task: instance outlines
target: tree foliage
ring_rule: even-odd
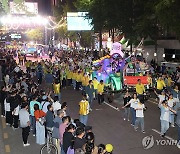
[[[100,30],[107,31],[113,29],[117,29],[124,34],[127,39],[132,43],[143,38],[149,37],[156,41],[158,36],[162,31],[169,30],[175,33],[177,37],[180,37],[180,10],[179,12],[180,1],[178,0],[124,0],[85,0],[77,0],[76,6],[79,11],[88,11],[89,13],[87,17],[92,19],[92,23],[95,30]]]
[[[27,37],[32,41],[42,41],[43,39],[43,30],[39,28],[35,29],[32,29],[26,32]]]

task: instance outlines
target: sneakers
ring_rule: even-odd
[[[126,120],[124,117],[124,122]]]
[[[174,128],[176,126],[174,124],[170,124],[172,125],[170,126]]]
[[[134,128],[135,131],[137,131],[137,128]]]
[[[165,137],[165,133],[163,134],[159,135],[163,138]]]
[[[33,136],[36,136],[34,133]]]
[[[180,144],[177,144],[177,146],[180,150]]]
[[[132,124],[130,125],[134,127],[134,125]]]
[[[130,121],[129,118],[128,121]]]
[[[89,108],[89,111],[92,111],[92,108]]]
[[[144,129],[142,132],[143,133],[145,133]]]
[[[24,147],[30,146],[30,144],[28,142],[27,144],[23,144]]]

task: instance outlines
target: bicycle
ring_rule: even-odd
[[[58,154],[58,149],[57,149],[56,145],[53,144],[52,137],[52,131],[48,130],[47,131],[47,143],[41,148],[40,153],[41,154]]]

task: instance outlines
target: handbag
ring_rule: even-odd
[[[43,127],[45,125],[46,119],[45,117],[41,117],[39,118],[39,122]],[[40,112],[39,111],[39,113],[40,113]]]

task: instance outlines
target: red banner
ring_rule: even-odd
[[[148,83],[148,77],[146,76],[124,76],[124,84],[127,85],[131,85],[135,86],[137,84],[137,80],[140,79],[141,80],[141,84],[142,83],[145,85],[149,84]]]

